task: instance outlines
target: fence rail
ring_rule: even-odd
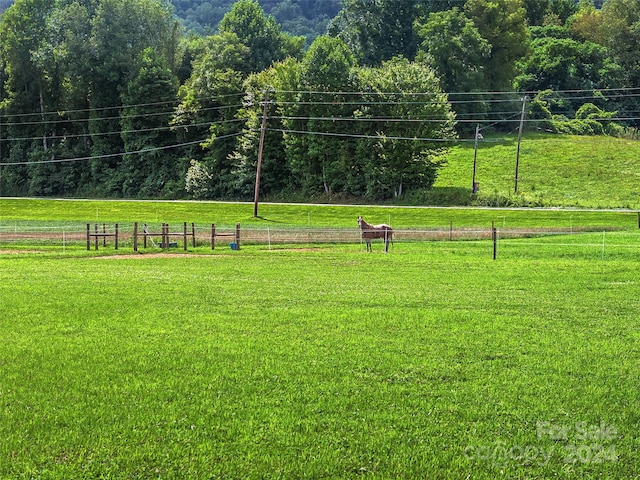
[[[114,226],[94,225],[83,224],[79,225],[49,226],[0,225],[0,247],[61,245],[66,246],[82,244],[89,246],[91,240],[95,247],[100,239],[103,247],[113,243],[107,238],[117,239],[117,243],[123,248],[137,249],[139,240],[143,240],[145,248],[161,248],[176,247],[178,242],[169,242],[169,238],[177,238],[186,250],[188,240],[192,247],[207,245],[215,246],[235,244],[239,249],[240,239],[240,225],[221,227],[214,225],[175,224],[170,232],[168,224],[146,224],[142,227],[134,223]],[[311,244],[353,244],[361,242],[361,234],[359,229],[331,228],[241,228],[242,243],[246,245]],[[419,228],[395,229],[393,233],[393,243],[433,241],[492,240],[494,235],[491,225],[484,228],[455,228],[450,226],[441,228]],[[569,232],[565,229],[543,228],[510,229],[496,228],[495,243],[511,239],[550,237],[561,235],[569,235],[586,232],[603,231],[595,228],[572,228]],[[152,245],[146,245],[148,239]]]
[[[191,226],[185,231],[183,225],[176,224],[170,232],[167,225],[139,225],[137,232],[134,226],[118,224],[118,244],[125,247],[133,245],[136,236],[141,240],[149,239],[151,244],[148,248],[162,246],[169,237],[176,237],[181,241],[187,236],[192,246],[210,245],[213,237],[216,246],[220,244],[225,245],[239,241],[240,233],[239,226],[222,228],[212,225]],[[296,228],[241,228],[241,234],[243,244],[324,244],[359,243],[361,239],[360,229]],[[37,228],[31,227],[16,229],[12,227],[0,226],[0,245],[25,244],[44,245],[48,243],[60,243],[63,237],[68,244],[77,243],[86,243],[89,235],[93,242],[99,238],[104,246],[104,240],[115,235],[114,225],[108,225],[106,231],[100,223],[97,232],[92,224],[90,234],[86,224],[82,226],[50,227]],[[477,229],[398,229],[393,232],[393,242],[457,240],[478,240],[491,238],[491,228]]]

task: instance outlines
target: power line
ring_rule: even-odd
[[[299,116],[272,116],[268,119],[279,120],[285,120],[305,122],[326,122],[331,123],[342,122],[365,123],[441,123],[450,120],[446,117],[424,118],[409,118],[387,117],[341,117],[337,116],[317,117],[311,116],[307,117]],[[508,117],[495,120],[488,118],[480,119],[476,118],[464,119],[455,118],[456,123],[484,123],[488,121],[492,123],[481,128],[485,129],[500,123],[519,122],[521,120],[517,118],[521,112],[503,112],[504,114],[511,113]],[[640,119],[640,117],[623,117],[619,116],[615,117],[604,116],[600,117],[590,116],[588,119],[598,121],[630,121]],[[536,123],[551,120],[549,119],[530,119],[523,120],[527,123]]]
[[[134,155],[176,148],[180,148],[203,143],[209,139],[200,140],[165,146],[148,148],[135,151],[122,152],[118,153],[106,154],[91,156],[62,159],[55,159],[36,161],[14,162],[0,163],[0,167],[9,166],[18,166],[61,163],[74,162],[112,158],[127,155]],[[241,135],[243,133],[236,133],[217,137],[215,140]]]
[[[122,130],[106,132],[62,135],[56,135],[46,136],[46,140],[65,140],[71,138],[85,138],[89,139],[99,137],[104,137],[114,135],[120,135],[136,133],[147,133],[168,131],[191,128],[226,124],[231,123],[237,123],[249,120],[245,118],[234,119],[215,122],[205,122],[185,125],[171,126],[132,130]],[[44,137],[41,135],[38,136],[30,137],[12,137],[4,139],[6,141],[33,141],[40,140]]]
[[[315,121],[338,122],[354,122],[373,123],[377,122],[394,123],[440,123],[448,119],[436,118],[432,119],[424,118],[408,118],[386,117],[337,117],[333,116],[327,117],[305,117],[283,116],[270,116],[269,119],[281,120],[304,121]]]
[[[450,95],[508,95],[517,96],[521,98],[523,94],[531,95],[539,93],[546,90],[538,91],[490,91],[452,92],[398,92],[388,91],[384,92],[368,91],[330,91],[308,90],[276,90],[277,93],[298,94],[315,94],[324,95],[328,94],[337,95],[401,95],[430,96],[443,94]],[[622,87],[618,88],[613,88],[597,89],[599,88],[583,89],[553,90],[552,93],[569,93],[604,92],[624,91],[622,92],[635,91],[640,92],[640,87]]]
[[[122,105],[111,107],[103,107],[96,109],[88,109],[57,112],[10,114],[4,114],[2,119],[21,118],[33,116],[55,115],[59,118],[49,120],[40,118],[34,121],[17,121],[0,123],[2,127],[49,125],[76,123],[101,122],[110,120],[137,119],[176,115],[181,113],[198,115],[206,112],[230,109],[239,109],[248,105],[242,104],[225,105],[202,108],[192,111],[167,111],[128,115],[123,115],[88,118],[60,118],[61,115],[68,115],[74,113],[90,113],[98,111],[121,110],[147,106],[156,106],[176,103],[172,101],[132,105]],[[459,105],[501,103],[520,103],[515,97],[507,99],[492,99],[454,100],[450,99],[435,101],[400,101],[396,100],[384,101],[281,101],[275,102],[280,105],[309,106],[357,106],[361,107],[391,105],[395,106],[414,105]],[[285,93],[305,93],[323,95],[366,95],[389,96],[395,95],[407,97],[412,96],[431,96],[435,94],[420,92],[325,92],[281,91]],[[448,95],[514,95],[518,92],[462,92]],[[601,96],[594,94],[586,96],[562,97],[562,100],[585,100],[589,99],[602,100]],[[600,93],[604,91],[609,92],[621,91],[626,92],[638,91],[640,88],[626,88],[621,89],[595,90]],[[593,92],[594,90],[566,90],[550,92],[553,94],[558,93]],[[640,96],[640,93],[626,93],[621,98],[634,98]],[[511,112],[487,112],[488,115],[513,114],[515,110]],[[457,113],[458,121],[464,121],[460,117],[474,114],[474,113]],[[620,121],[637,119],[635,117],[620,117]],[[478,123],[477,117],[466,121]],[[241,95],[237,93],[226,97]]]
[[[378,135],[351,134],[330,132],[305,131],[299,130],[285,129],[267,128],[266,131],[271,131],[284,133],[303,134],[322,136],[331,136],[347,138],[352,138],[384,140],[406,140],[411,141],[434,142],[442,142],[444,143],[455,142],[455,139],[433,138],[409,137]]]
[[[513,91],[439,92],[403,92],[343,91],[278,90],[275,93],[294,94],[348,96],[397,96],[408,97],[459,96],[463,97],[476,96],[509,96],[513,98],[499,99],[449,100],[416,102],[377,102],[373,101],[363,102],[321,102],[315,101],[275,102],[282,105],[374,105],[397,104],[457,104],[518,102],[523,94],[536,95],[545,91],[517,92]],[[180,100],[171,100],[163,102],[158,102],[134,104],[122,104],[93,108],[57,111],[35,112],[3,114],[3,119],[7,119],[34,116],[41,117],[100,112],[167,105],[180,106]],[[567,94],[590,93],[589,95],[562,97],[562,100],[576,100],[595,99],[602,100],[602,95],[608,94],[613,97],[632,98],[640,96],[640,87],[620,87],[622,88],[592,89],[555,90],[549,91],[549,96],[556,94]],[[175,110],[128,116],[111,116],[91,118],[67,119],[44,121],[3,123],[2,126],[25,125],[45,123],[96,121],[101,121],[125,118],[175,114]],[[232,94],[220,95],[210,98],[200,98],[194,100],[208,102],[233,97],[246,96],[248,92],[238,92]],[[247,105],[241,104],[234,104],[197,109],[198,112],[232,108],[240,108]]]
[[[7,127],[33,125],[50,125],[74,123],[104,122],[111,120],[125,120],[138,119],[162,116],[172,116],[176,115],[176,111],[165,111],[163,112],[153,112],[141,114],[122,115],[103,117],[91,117],[74,119],[68,118],[53,120],[26,121],[22,122],[0,123],[0,126]],[[238,104],[236,105],[229,105],[205,108],[197,110],[197,113],[230,109],[240,109],[243,105]],[[27,116],[35,115],[37,114],[24,114]]]
[[[81,109],[56,111],[8,114],[2,116],[4,117],[36,116],[51,115],[70,114],[95,112],[113,110],[120,110],[130,108],[140,108],[153,106],[172,105],[177,106],[181,105],[180,99],[173,99],[162,102],[158,102],[134,104],[119,104],[110,106],[96,107],[89,107],[85,109]],[[203,101],[210,102],[218,99],[222,99],[239,96],[245,96],[247,92],[238,92],[238,93],[222,95],[218,95],[211,97],[205,97],[193,99],[197,102]]]
[[[449,118],[410,118],[391,117],[297,116],[286,116],[282,115],[269,118],[281,121],[285,120],[305,122],[341,122],[428,123],[449,121]],[[445,143],[473,141],[474,140],[399,136],[358,134],[279,128],[269,128],[268,130],[282,133],[383,140],[441,142]],[[101,136],[168,131],[174,128],[190,128],[244,122],[246,117],[216,122],[188,123],[180,125],[132,130],[123,130],[95,133],[45,136],[46,139],[57,140],[71,138],[93,138]],[[173,148],[178,148],[205,142],[204,140],[160,147],[149,148],[136,151],[75,158],[3,163],[3,166],[71,162],[84,160],[105,158],[145,153]],[[472,118],[456,118],[456,123],[469,123],[486,124],[480,130],[486,129],[501,123],[518,122],[516,118],[518,112],[502,111],[500,115],[509,115],[505,118],[491,119],[498,112],[489,112],[488,118],[473,118],[479,113],[468,113],[463,116]],[[360,106],[391,105],[428,105],[444,105],[451,102],[435,102],[431,101],[415,102],[321,102],[275,102],[286,105],[356,105]],[[43,124],[93,121],[129,118],[145,118],[161,115],[169,115],[176,112],[163,112],[137,115],[70,120],[6,123],[0,124],[2,126],[34,125]],[[342,95],[372,95],[430,96],[434,93],[406,92],[389,93],[379,92],[300,92],[299,93],[315,93],[324,95],[331,93]],[[597,121],[631,121],[640,120],[639,116],[628,116],[618,115],[614,117],[590,118]],[[609,89],[608,92],[624,92],[620,95],[628,97],[640,96],[640,87],[635,88]],[[232,108],[238,109],[244,105],[225,105],[196,110],[193,114],[197,115],[203,112]],[[41,140],[43,136],[15,137],[3,139],[9,141],[28,141]],[[468,95],[488,94],[512,95],[517,92],[467,92]],[[519,122],[536,123],[551,120],[530,118]],[[242,135],[242,131],[216,138],[227,138]],[[592,90],[567,90],[568,93],[592,92]],[[601,99],[596,95],[575,97],[580,99],[593,98]],[[159,102],[154,104],[139,104],[142,105],[164,105],[172,102]],[[91,110],[80,110],[76,112],[87,112]],[[476,103],[475,99],[466,103]],[[120,110],[128,106],[118,106]],[[628,113],[637,114],[636,110]],[[509,99],[511,103],[516,99]]]

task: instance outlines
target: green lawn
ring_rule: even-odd
[[[388,223],[397,228],[449,228],[452,221],[455,228],[486,227],[495,221],[499,226],[521,228],[568,228],[572,227],[630,229],[638,228],[638,215],[636,211],[626,210],[615,211],[574,209],[532,209],[405,207],[284,204],[260,203],[259,218],[253,218],[253,203],[193,202],[70,200],[36,199],[38,200],[0,198],[0,227],[20,229],[26,227],[41,226],[82,228],[87,223],[119,223],[130,229],[133,222],[157,224],[164,222],[179,226],[184,222],[194,222],[202,226],[214,224],[229,227],[237,223],[254,228],[312,227],[317,228],[357,228],[357,217],[361,215],[371,223]]]
[[[640,300],[637,293],[638,232],[607,232],[605,253],[602,233],[504,240],[493,262],[490,242],[397,243],[391,254],[367,254],[357,245],[271,250],[259,245],[207,255],[86,257],[81,248],[63,255],[0,254],[0,479],[137,478],[628,478],[640,472],[639,445],[640,407],[637,386],[640,375]]]

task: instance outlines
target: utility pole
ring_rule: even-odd
[[[2,176],[2,162],[3,164],[2,150],[3,136],[2,129],[2,110],[1,105],[3,100],[4,84],[0,82],[0,196],[2,196],[2,185],[3,181]],[[6,6],[4,0],[0,0],[0,17],[5,14]]]
[[[515,178],[514,193],[518,192],[519,163],[520,151],[521,140],[523,129],[524,120],[525,114],[525,110],[527,97],[526,95],[522,97],[522,108],[520,122],[519,127],[517,149],[516,155],[515,174]]]
[[[481,125],[477,124],[475,132],[474,158],[473,163],[472,189],[472,193],[475,194],[479,191],[476,183],[476,174],[477,156],[478,142],[480,134],[479,130]]]
[[[269,101],[269,87],[267,86],[265,90],[265,97],[263,103],[263,112],[260,135],[258,151],[257,169],[256,173],[254,203],[254,218],[258,218],[258,209],[259,195],[262,161],[264,142],[266,127],[267,116]]]

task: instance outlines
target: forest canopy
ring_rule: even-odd
[[[272,1],[240,0],[228,5],[213,31],[196,31],[175,15],[195,4],[152,0],[17,0],[0,16],[0,195],[246,199],[252,196],[259,153],[262,159],[261,193],[272,198],[295,199],[350,197],[379,200],[413,195],[432,186],[452,144],[473,140],[474,131],[511,132],[518,128],[521,109],[526,108],[527,129],[576,134],[631,135],[638,127],[640,68],[636,46],[640,41],[640,6],[636,0],[606,0],[603,4],[580,0],[450,0],[313,2],[302,0]],[[314,26],[285,29],[284,12],[292,19],[307,15]]]

